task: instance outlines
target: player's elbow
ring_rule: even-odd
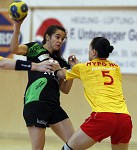
[[[17,54],[17,49],[15,48],[10,48],[9,51],[14,54]]]
[[[7,67],[7,63],[5,59],[4,61],[4,57],[3,60],[0,61],[0,68],[2,68],[2,69]]]
[[[4,68],[4,66],[5,66],[3,62],[0,62],[0,68]]]
[[[70,90],[66,89],[68,90],[62,89],[64,90],[60,90],[65,94],[69,94]]]

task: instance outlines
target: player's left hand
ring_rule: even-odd
[[[76,64],[78,63],[78,60],[75,55],[70,55],[68,58],[68,62],[71,68]]]

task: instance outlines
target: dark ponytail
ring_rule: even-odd
[[[112,53],[112,52],[114,48],[114,47],[110,45],[110,46],[107,47],[108,52],[111,53]]]

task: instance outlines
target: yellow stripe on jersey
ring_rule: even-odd
[[[66,78],[67,80],[72,79],[79,78],[82,82],[84,89],[84,94],[87,100],[91,106],[93,112],[105,112],[122,113],[129,114],[124,98],[122,90],[122,85],[120,69],[118,65],[108,60],[102,59],[95,59],[91,61],[86,63],[80,63],[73,66],[72,70],[67,71],[66,74]]]

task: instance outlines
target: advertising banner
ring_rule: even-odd
[[[63,25],[67,29],[68,33],[68,37],[66,42],[62,51],[64,56],[67,60],[68,55],[75,54],[78,59],[82,62],[88,61],[88,51],[89,45],[91,41],[94,37],[101,36],[105,37],[110,40],[111,44],[115,48],[113,52],[110,56],[110,59],[120,65],[122,73],[129,74],[137,74],[137,11],[113,10],[35,10],[33,16],[34,16],[33,21],[33,40],[42,42],[42,37],[47,27],[52,24],[56,24]]]
[[[13,26],[12,21],[9,17],[8,13],[6,12],[0,12],[0,56],[7,57],[12,57],[12,56],[9,50],[9,46],[11,39],[11,38],[13,31]]]
[[[11,20],[7,11],[0,11],[0,56],[14,58],[23,58],[24,60],[24,57],[21,57],[14,55],[11,54],[9,48],[11,40],[11,39],[13,32],[13,25],[12,18]],[[21,30],[19,38],[19,44],[29,42],[30,40],[30,15],[31,15],[29,11],[29,14],[25,20],[24,21],[21,27]]]

